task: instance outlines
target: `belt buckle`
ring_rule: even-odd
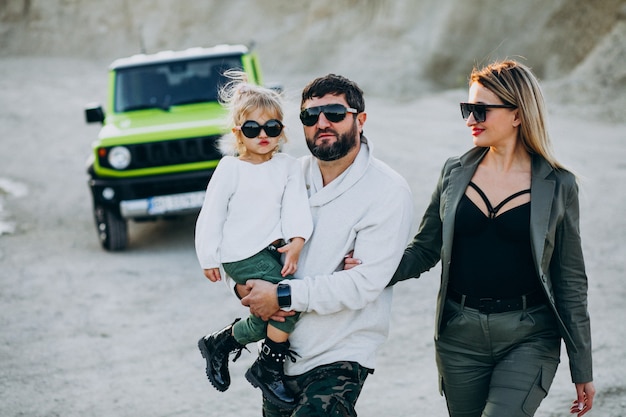
[[[478,308],[479,312],[486,314],[488,314],[494,312],[495,308],[494,302],[495,301],[495,304],[499,304],[498,300],[494,300],[495,299],[488,297],[490,298],[480,298]]]

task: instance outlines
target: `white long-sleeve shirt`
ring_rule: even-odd
[[[373,157],[371,143],[361,143],[361,149],[354,163],[339,177],[324,187],[317,161],[311,157],[301,158],[314,224],[314,232],[301,254],[295,279],[287,281],[292,289],[292,309],[303,312],[290,338],[291,348],[300,355],[294,363],[286,361],[286,372],[290,375],[299,375],[320,365],[341,361],[354,361],[368,368],[375,368],[375,352],[388,336],[392,294],[392,288],[385,288],[397,267],[411,235],[413,207],[410,189],[404,178],[381,161]],[[343,257],[354,249],[354,257],[362,260],[362,264],[350,270],[343,270]]]
[[[243,260],[257,253],[277,239],[290,239],[296,237],[309,238],[312,232],[312,223],[307,194],[303,182],[303,177],[300,165],[296,159],[286,154],[277,153],[269,161],[259,164],[252,164],[231,156],[225,156],[218,165],[208,185],[204,202],[196,223],[195,244],[198,259],[203,269],[219,267],[222,263]]]

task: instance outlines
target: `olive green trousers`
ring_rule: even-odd
[[[549,306],[541,305],[517,311],[489,314],[481,313],[475,309],[466,307],[448,299],[444,307],[443,326],[436,344],[436,357],[442,391],[445,396],[450,417],[527,417],[533,415],[548,392],[560,361],[560,338],[555,317]]]
[[[292,274],[285,277],[281,276],[282,264],[279,259],[281,255],[274,247],[269,247],[250,257],[241,261],[223,264],[224,269],[231,278],[238,284],[245,284],[248,279],[260,279],[274,283],[280,282],[286,279],[293,279]],[[287,333],[291,333],[299,316],[299,313],[293,316],[286,317],[284,322],[272,321],[266,322],[252,314],[244,320],[239,321],[233,325],[233,335],[237,342],[243,345],[261,340],[266,337],[266,330],[268,323],[274,327]]]

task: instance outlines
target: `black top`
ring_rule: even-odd
[[[487,217],[465,194],[461,199],[457,211],[455,225],[454,242],[452,252],[449,288],[462,294],[477,297],[506,298],[520,296],[541,289],[532,258],[530,238],[530,202],[518,206],[498,215],[498,211],[508,202],[517,197],[526,193],[530,193],[530,189],[518,192],[508,197],[494,208],[482,190],[471,181],[470,186],[474,188],[485,202],[489,212]]]

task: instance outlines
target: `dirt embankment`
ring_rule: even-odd
[[[306,3],[278,0],[267,2],[234,1],[112,0],[105,3],[88,0],[49,0],[41,3],[28,0],[6,0],[0,3],[0,54],[74,57],[94,59],[106,64],[115,58],[136,53],[227,43],[254,43],[261,55],[268,78],[291,81],[296,88],[313,76],[328,72],[338,72],[357,79],[369,94],[395,98],[412,98],[431,91],[463,86],[471,66],[504,57],[523,57],[541,79],[561,81],[549,93],[562,102],[623,104],[626,88],[626,3],[622,0],[571,1],[567,0],[530,0],[522,2],[503,2],[499,0],[482,0],[477,2],[426,0],[403,2],[388,0],[322,0]],[[610,111],[608,117],[620,116]]]

